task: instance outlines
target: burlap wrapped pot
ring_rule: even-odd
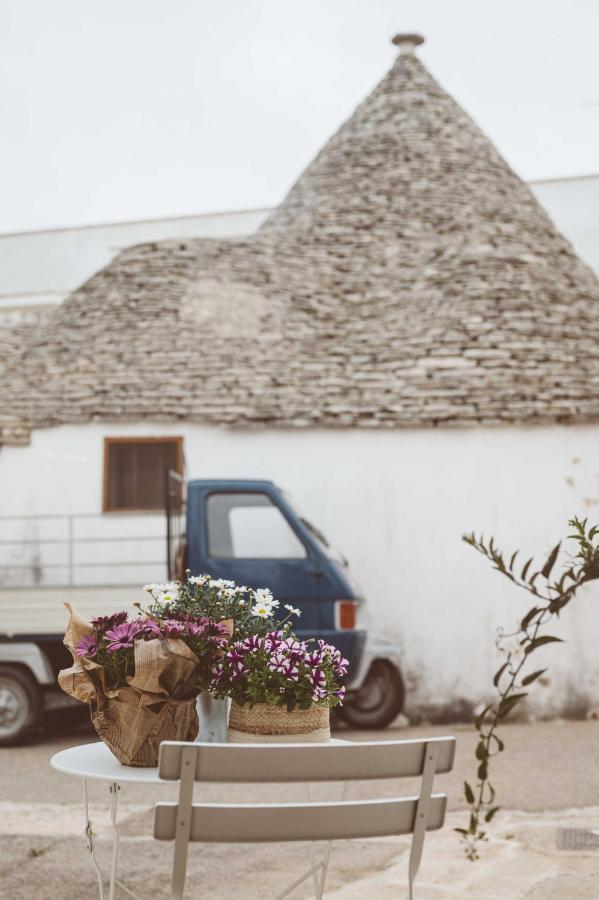
[[[199,659],[182,640],[169,638],[136,641],[134,647],[135,673],[127,678],[127,684],[117,689],[108,688],[104,668],[93,660],[76,656],[76,646],[81,637],[90,631],[90,624],[66,603],[70,615],[64,642],[73,655],[73,665],[59,673],[58,681],[64,692],[89,705],[92,723],[99,736],[123,766],[153,767],[157,765],[159,746],[163,740],[193,741],[198,733],[198,719],[196,711],[196,675]]]
[[[227,737],[230,743],[317,743],[330,741],[329,708],[313,705],[306,710],[296,708],[290,712],[284,707],[261,703],[256,704],[252,707],[232,702]]]

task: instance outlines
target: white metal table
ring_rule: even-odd
[[[54,755],[50,761],[51,767],[61,773],[82,779],[86,842],[98,880],[100,900],[104,900],[104,889],[105,877],[96,857],[94,835],[89,813],[87,786],[88,780],[102,781],[109,784],[110,800],[110,815],[113,832],[111,865],[109,879],[109,900],[114,900],[117,886],[134,898],[141,900],[117,878],[119,835],[117,815],[118,809],[118,796],[122,784],[128,783],[141,784],[166,784],[158,777],[158,768],[140,768],[121,765],[102,740],[66,749]]]
[[[115,900],[117,886],[135,900],[143,900],[118,879],[117,874],[119,844],[118,811],[118,795],[123,784],[137,784],[164,785],[169,783],[159,777],[157,768],[133,767],[121,765],[102,740],[69,748],[53,755],[50,761],[51,767],[60,773],[80,778],[82,782],[85,823],[84,833],[98,881],[99,895],[100,900],[105,900],[105,875],[97,859],[92,823],[89,816],[87,785],[88,779],[108,783],[110,795],[110,816],[112,827],[112,849],[110,870],[108,882],[108,900]],[[316,896],[322,896],[323,879],[318,878],[319,870],[325,875],[328,862],[330,846],[328,846],[323,859],[317,862],[313,850],[313,866],[276,900],[284,897],[308,877],[313,876]],[[349,742],[332,738],[332,743],[341,744]],[[310,785],[305,786],[310,799]]]

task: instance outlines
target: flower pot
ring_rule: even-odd
[[[122,765],[138,767],[157,767],[160,743],[165,740],[194,741],[198,728],[195,698],[183,700],[165,699],[142,707],[118,698],[107,698],[99,694],[90,701],[91,719],[97,733]]]
[[[232,743],[325,743],[330,741],[329,707],[313,705],[306,710],[296,708],[290,712],[285,708],[264,703],[257,703],[252,707],[232,702],[229,721],[228,741]]]
[[[223,743],[227,741],[227,728],[229,716],[230,698],[217,699],[207,692],[203,692],[197,696],[196,708],[199,721],[199,731],[194,742],[211,743]]]

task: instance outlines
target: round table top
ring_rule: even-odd
[[[166,784],[170,783],[159,777],[157,768],[122,766],[103,741],[98,741],[68,748],[53,755],[50,761],[51,767],[61,773],[85,779],[93,779],[123,784],[127,783]],[[337,744],[345,744],[349,741],[332,738],[330,743]]]
[[[122,765],[102,741],[98,741],[72,747],[59,752],[52,756],[50,763],[52,768],[64,774],[87,779],[94,779],[118,783],[141,783],[166,784],[163,780],[158,777],[158,768],[135,767]]]

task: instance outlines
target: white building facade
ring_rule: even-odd
[[[512,628],[529,606],[528,599],[460,541],[464,531],[492,533],[500,547],[536,555],[539,562],[567,529],[567,519],[576,514],[599,519],[599,429],[588,397],[560,396],[562,369],[545,367],[523,400],[512,387],[514,417],[495,398],[493,379],[532,377],[511,333],[485,345],[486,316],[467,308],[478,331],[475,344],[460,348],[445,313],[435,272],[422,296],[435,342],[409,360],[409,376],[391,390],[375,381],[381,371],[408,372],[408,363],[384,358],[385,334],[366,365],[362,360],[363,333],[356,335],[352,321],[364,314],[366,336],[376,329],[378,248],[386,239],[382,231],[357,272],[374,271],[371,284],[358,287],[328,274],[303,294],[303,274],[284,272],[285,284],[298,277],[290,313],[284,307],[280,285],[272,292],[272,317],[266,329],[260,284],[272,284],[270,274],[254,282],[252,258],[277,257],[295,242],[293,216],[304,226],[303,204],[313,191],[301,181],[276,213],[291,236],[271,253],[242,248],[224,275],[219,241],[215,259],[204,260],[204,237],[226,238],[252,234],[268,215],[263,211],[0,238],[0,254],[10,259],[1,300],[0,325],[38,329],[35,368],[11,388],[15,362],[8,363],[6,416],[0,458],[0,596],[6,633],[27,608],[35,611],[41,632],[56,628],[60,600],[72,595],[84,609],[137,597],[136,585],[165,576],[164,517],[154,509],[126,512],[107,507],[111,476],[106,458],[107,438],[138,444],[147,438],[181,439],[186,477],[265,478],[275,480],[346,555],[368,601],[370,626],[401,643],[409,710],[436,717],[468,711],[486,696],[499,657],[493,649],[496,627]],[[179,413],[180,387],[173,388],[171,407],[161,359],[155,387],[147,388],[148,377],[102,327],[102,314],[129,302],[127,252],[110,265],[113,254],[132,243],[165,241],[175,278],[180,251],[193,271],[176,320],[195,328],[200,348],[210,321],[218,335],[230,327],[221,316],[230,296],[272,336],[273,320],[282,327],[264,350],[265,358],[294,346],[288,332],[301,331],[296,308],[314,318],[327,360],[338,354],[336,316],[343,315],[355,370],[342,359],[293,410],[294,384],[301,395],[313,364],[308,333],[297,374],[285,382],[277,370],[261,393],[244,396],[245,379],[260,380],[259,356],[203,405],[215,359],[188,382],[199,398],[197,410]],[[551,669],[530,700],[533,714],[583,714],[599,702],[599,661],[594,650],[599,627],[599,591],[592,584],[566,610],[556,631],[567,643],[538,652]],[[531,189],[583,259],[599,271],[599,176],[533,184]],[[408,108],[415,88],[429,93],[432,105],[446,102],[411,55],[382,92],[369,101],[376,119],[383,97],[398,90]],[[443,276],[453,264],[469,270],[460,295],[479,288],[478,260],[494,255],[468,237],[453,247],[442,243]],[[306,278],[310,278],[331,236],[317,231],[329,219],[341,240],[363,228],[363,208],[352,233],[342,208],[335,216],[319,209],[312,256],[306,249]],[[109,280],[68,301],[62,321],[49,308],[105,264]],[[110,348],[115,347],[114,365],[123,369],[106,408],[109,379],[95,390],[95,372],[86,368],[100,353],[104,372],[111,367]],[[61,380],[52,367],[79,322],[81,316],[82,347]],[[398,211],[396,237],[411,252],[427,213],[416,210],[406,237],[404,211]],[[494,286],[517,250],[510,243],[476,303],[495,303]],[[534,281],[554,249],[540,245],[536,256],[516,248]],[[598,288],[576,260],[566,271],[574,286],[581,277],[585,299]],[[451,380],[476,367],[478,398],[470,402],[468,389]],[[429,381],[436,386],[421,417],[407,401],[427,390]],[[406,284],[429,278],[426,259],[410,265]],[[304,411],[328,390],[338,392],[311,421]],[[233,410],[251,408],[254,421],[229,412],[221,422],[213,411],[230,403]],[[536,336],[525,354],[536,352],[535,373],[543,367],[543,336]],[[38,336],[48,316],[52,366],[44,362],[44,341]],[[380,220],[379,197],[368,194],[364,202],[373,222]],[[545,410],[534,406],[549,380],[554,385]],[[578,366],[575,349],[559,356],[559,366]],[[130,342],[143,342],[137,319],[130,320]],[[407,342],[413,330],[409,307],[400,342]],[[357,294],[372,296],[374,305],[349,306]],[[88,340],[85,336],[87,309],[97,316]],[[32,409],[22,401],[25,382],[31,385]],[[148,339],[148,354],[159,354],[158,336]],[[392,344],[388,314],[378,322]],[[517,303],[528,309],[527,279]],[[380,276],[382,286],[393,285],[394,271]],[[366,247],[360,242],[347,253],[352,259]],[[30,266],[31,256],[45,257],[46,265]],[[489,216],[482,230],[496,228],[496,216]],[[151,413],[152,390],[163,399]],[[389,242],[384,259],[397,263]],[[328,305],[323,283],[338,305]],[[168,320],[162,345],[169,352]],[[348,413],[355,392],[358,414]],[[509,290],[520,284],[517,266]],[[568,297],[551,302],[566,310]],[[134,386],[117,402],[123,387]],[[73,380],[83,372],[83,386]]]

